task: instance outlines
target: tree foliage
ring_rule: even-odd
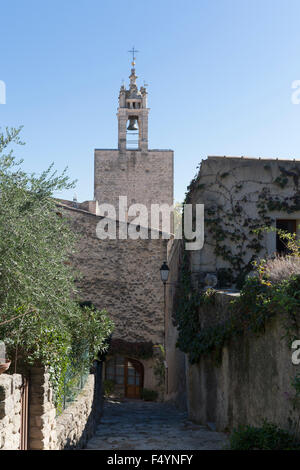
[[[52,166],[40,175],[28,174],[22,170],[21,165],[15,158],[11,148],[15,144],[22,144],[19,137],[20,129],[7,129],[0,133],[0,339],[4,340],[9,356],[14,360],[16,356],[26,358],[27,363],[41,363],[49,367],[54,386],[57,390],[61,385],[66,367],[81,357],[83,351],[89,351],[85,361],[89,361],[106,346],[105,340],[112,330],[112,324],[106,312],[87,307],[81,308],[75,282],[78,277],[69,261],[70,255],[76,251],[76,237],[72,231],[68,221],[58,209],[52,193],[73,187],[74,183],[69,181],[65,171],[59,176]]]

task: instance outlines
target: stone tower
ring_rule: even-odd
[[[99,204],[106,203],[113,204],[118,215],[119,196],[127,196],[128,206],[136,203],[145,205],[150,210],[151,204],[173,204],[173,150],[153,150],[148,148],[148,120],[149,108],[147,108],[147,92],[145,86],[138,88],[136,82],[137,78],[135,68],[135,61],[133,60],[132,65],[129,88],[122,84],[119,95],[119,106],[117,114],[118,122],[118,149],[96,149],[94,160],[94,198]],[[133,144],[131,140],[132,134],[136,139]]]

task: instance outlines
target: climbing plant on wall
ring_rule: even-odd
[[[230,267],[223,273],[229,283],[240,280],[243,285],[240,297],[230,305],[226,320],[205,328],[201,328],[199,312],[203,304],[215,301],[210,291],[199,291],[198,286],[193,286],[189,261],[189,252],[184,252],[177,295],[175,321],[179,332],[177,346],[188,355],[191,363],[197,363],[202,355],[213,354],[216,360],[220,360],[223,346],[232,338],[247,332],[259,333],[263,331],[268,320],[277,315],[281,318],[285,332],[285,336],[289,344],[299,332],[300,302],[300,276],[294,275],[275,284],[270,283],[263,275],[263,268],[261,264],[256,265],[256,276],[245,281],[245,273],[254,269],[253,262],[258,258],[262,248],[263,229],[271,224],[272,218],[267,214],[275,210],[291,213],[300,210],[300,195],[298,191],[298,179],[300,171],[287,171],[283,168],[279,167],[282,176],[271,182],[281,187],[291,183],[294,193],[286,198],[272,195],[269,187],[264,183],[258,183],[260,189],[255,192],[255,201],[258,217],[252,218],[245,215],[241,208],[241,202],[247,203],[247,195],[240,196],[243,184],[237,183],[229,189],[223,185],[222,180],[227,178],[228,174],[217,175],[216,180],[224,190],[228,207],[224,209],[221,203],[207,209],[205,221],[212,238],[215,254],[228,262]],[[190,185],[185,202],[189,203],[193,202],[192,194],[196,191],[203,191],[203,187],[198,188],[199,181],[196,176]],[[296,246],[294,255],[299,256],[299,247],[293,238],[290,242],[291,251]],[[246,263],[244,257],[246,250],[250,250],[252,255]]]
[[[186,196],[185,203],[191,203],[195,198],[198,202],[203,200],[204,193],[213,195],[218,202],[205,204],[205,243],[213,247],[213,251],[216,257],[226,262],[227,267],[219,268],[217,273],[220,285],[224,287],[228,287],[234,284],[241,288],[247,274],[252,270],[252,264],[264,251],[264,232],[260,229],[270,226],[274,221],[270,213],[277,211],[282,211],[289,214],[300,210],[300,192],[298,187],[300,175],[300,171],[296,165],[289,170],[278,165],[280,176],[273,179],[271,177],[269,182],[245,180],[226,185],[226,181],[229,176],[229,172],[216,172],[214,181],[208,184],[201,182],[200,171],[190,183]],[[286,187],[292,188],[292,194],[288,196],[273,195],[270,188],[277,187],[282,189]],[[252,183],[255,187],[249,194],[244,190],[247,183]],[[255,205],[256,217],[252,217],[248,208]],[[266,173],[270,171],[269,165],[265,164],[263,169]],[[232,169],[231,174],[235,171]]]
[[[190,287],[189,291],[184,294],[184,289],[180,289],[180,298],[177,305],[176,316],[178,335],[177,347],[188,355],[191,363],[197,363],[202,355],[212,355],[217,362],[221,359],[223,346],[233,338],[249,332],[256,334],[263,333],[267,322],[272,318],[276,316],[280,319],[284,332],[285,339],[290,348],[292,341],[298,338],[300,329],[300,275],[293,275],[289,279],[273,284],[258,276],[248,279],[240,292],[240,297],[234,300],[228,307],[226,319],[211,326],[201,327],[200,320],[200,311],[204,304],[215,302],[214,297],[210,291],[199,291]],[[186,270],[184,276],[189,277]]]

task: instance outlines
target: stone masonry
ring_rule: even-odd
[[[72,227],[78,235],[78,250],[73,259],[74,266],[81,274],[81,278],[78,283],[82,300],[90,301],[99,309],[107,309],[115,324],[114,337],[133,342],[138,341],[151,341],[155,343],[162,343],[164,330],[163,309],[163,291],[159,269],[162,262],[167,256],[167,240],[160,239],[156,240],[99,240],[96,235],[96,225],[102,218],[86,211],[62,205],[64,213],[69,219]]]
[[[178,336],[178,330],[174,327],[175,323],[173,313],[176,307],[176,291],[178,288],[178,281],[183,254],[183,240],[170,240],[168,247],[168,265],[170,270],[166,292],[166,361],[168,366],[167,371],[165,396],[165,400],[173,404],[180,409],[185,409],[187,401],[186,390],[186,355],[176,347]]]
[[[147,93],[146,86],[142,86],[139,91],[136,82],[137,78],[135,70],[135,58],[133,58],[131,73],[129,77],[130,81],[129,89],[126,89],[124,83],[121,87],[119,95],[118,122],[118,148],[122,151],[126,149],[129,142],[127,140],[127,130],[134,131],[135,139],[138,130],[138,148],[143,151],[148,149],[148,120],[149,108],[147,108]]]
[[[56,437],[56,409],[53,402],[52,389],[49,380],[49,374],[44,372],[44,369],[39,367],[33,367],[30,371],[30,395],[29,418],[29,448],[33,450],[53,450],[57,448]]]
[[[61,450],[66,449],[75,449],[83,448],[89,439],[94,435],[98,421],[97,416],[93,413],[94,393],[95,378],[93,374],[90,374],[83,389],[74,402],[57,418],[56,423],[57,445],[57,449]]]
[[[157,212],[166,213],[166,206],[171,207],[173,203],[173,150],[149,150],[148,145],[148,120],[147,93],[145,86],[138,89],[136,83],[135,64],[133,60],[128,90],[122,85],[119,96],[118,121],[118,149],[96,149],[94,157],[94,201],[86,201],[82,203],[66,201],[58,201],[63,213],[71,222],[72,228],[79,238],[77,251],[72,260],[75,268],[82,274],[78,282],[80,300],[92,302],[98,309],[106,309],[115,323],[112,340],[122,340],[128,347],[126,354],[139,361],[143,358],[134,356],[134,346],[138,343],[164,344],[164,335],[165,331],[163,286],[160,277],[160,266],[167,258],[167,244],[172,225],[169,211],[167,223],[171,222],[169,226],[162,225],[160,220],[134,221],[139,230],[134,230],[137,239],[130,237],[123,239],[124,228],[128,228],[127,223],[136,217],[144,217],[143,210],[146,206],[148,217],[151,213],[151,206],[155,203]],[[155,389],[160,387],[154,375],[154,361],[150,358],[142,363],[144,371],[141,375],[140,387]],[[116,239],[98,239],[96,232],[97,225],[103,221],[103,215],[116,222]],[[122,218],[119,212],[120,197],[126,198],[127,207]],[[127,137],[132,132],[138,137],[137,146],[133,149]],[[112,205],[113,213],[106,214],[101,206],[103,203]],[[133,213],[126,210],[136,204]],[[159,231],[160,228],[169,233],[167,236]],[[153,227],[152,234],[148,227]],[[136,206],[143,205],[143,209]],[[123,233],[119,233],[120,226]]]
[[[118,213],[119,196],[127,196],[128,205],[137,204],[142,204],[146,206],[149,213],[151,204],[168,204],[170,207],[173,203],[173,150],[148,150],[148,123],[147,92],[145,87],[138,88],[136,84],[135,64],[133,60],[130,78],[130,84],[127,90],[123,84],[119,93],[118,123],[118,149],[96,149],[94,164],[94,200],[100,203],[108,203],[113,205]],[[134,121],[138,131],[138,147],[132,150],[126,141],[128,130]]]
[[[102,413],[103,404],[101,378],[101,365],[96,365],[95,374],[90,374],[85,385],[73,403],[64,410],[58,417],[53,401],[53,396],[48,374],[40,367],[30,367],[29,392],[28,443],[28,450],[55,450],[83,448],[88,440],[94,435]],[[20,446],[21,412],[21,398],[22,376],[18,374],[2,374],[0,378],[0,450],[18,450]]]
[[[279,318],[274,318],[266,324],[264,333],[259,335],[247,332],[231,341],[222,349],[222,359],[218,365],[210,355],[201,357],[198,363],[192,365],[186,360],[187,403],[190,419],[201,424],[214,423],[217,431],[231,430],[241,425],[261,426],[264,419],[275,424],[284,429],[294,432],[297,428],[294,424],[299,422],[299,411],[293,407],[293,399],[295,392],[291,385],[298,368],[291,362],[291,349],[284,338],[284,329]],[[228,307],[237,294],[217,291],[215,298],[215,305],[209,305],[201,310],[200,319],[202,325],[209,325],[224,321],[229,315]]]
[[[173,204],[173,151],[169,150],[150,150],[142,152],[137,150],[133,151],[127,150],[123,152],[116,150],[102,150],[96,149],[95,154],[94,185],[94,197],[100,204],[105,203],[111,204],[115,207],[118,215],[119,196],[127,196],[128,206],[136,203],[145,205],[150,213],[151,204]]]
[[[21,398],[22,376],[19,374],[8,375],[7,373],[0,376],[0,450],[10,450],[19,449],[20,443],[21,412]]]

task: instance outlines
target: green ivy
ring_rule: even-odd
[[[284,188],[292,176],[295,188],[293,196],[282,198],[271,195],[270,190],[264,186],[258,196],[257,206],[258,218],[245,217],[240,204],[229,195],[231,206],[227,211],[218,203],[215,208],[208,208],[205,212],[205,223],[212,240],[215,242],[214,251],[216,255],[226,261],[230,267],[219,269],[217,273],[220,286],[229,287],[235,283],[238,288],[242,289],[240,298],[234,301],[230,307],[230,314],[228,319],[222,323],[205,328],[200,328],[199,313],[201,307],[207,300],[207,293],[200,292],[192,286],[188,254],[184,253],[179,282],[175,320],[179,333],[177,345],[182,351],[188,354],[191,363],[197,363],[202,354],[213,354],[216,359],[220,361],[223,346],[233,337],[242,334],[246,331],[257,333],[263,331],[267,320],[275,315],[279,315],[284,325],[285,337],[291,342],[298,330],[298,321],[300,310],[300,301],[299,297],[300,283],[297,276],[274,286],[269,285],[256,278],[245,280],[249,272],[253,270],[253,265],[263,249],[263,230],[271,225],[272,219],[267,213],[278,210],[290,213],[300,210],[300,193],[298,189],[298,176],[290,171],[288,175],[283,167],[278,167],[282,174],[273,182]],[[192,193],[199,188],[200,169],[187,189],[185,203],[191,203]],[[237,193],[243,188],[241,183],[233,185],[232,192]],[[243,261],[248,250],[252,251],[252,256],[248,262]],[[225,178],[229,173],[222,173],[221,179]],[[241,201],[246,202],[248,196],[244,196]],[[269,165],[264,165],[265,170],[269,170]],[[234,245],[234,251],[230,246]],[[223,187],[222,182],[218,183]]]
[[[213,208],[205,208],[205,225],[211,241],[214,245],[214,252],[217,258],[223,259],[229,266],[217,271],[220,287],[228,287],[236,284],[237,288],[241,288],[248,274],[252,269],[252,262],[260,256],[264,248],[263,241],[263,235],[260,229],[270,226],[274,220],[268,214],[274,211],[283,211],[290,214],[300,210],[300,193],[298,189],[298,173],[288,172],[283,168],[279,166],[280,176],[274,179],[273,183],[283,188],[292,183],[295,189],[294,194],[288,197],[272,196],[268,187],[262,187],[256,204],[258,213],[258,217],[253,218],[245,216],[241,203],[246,203],[248,200],[247,195],[240,196],[240,202],[236,200],[243,187],[243,183],[235,183],[230,190],[224,185],[223,181],[229,174],[228,172],[222,173],[218,182],[227,194],[230,206],[227,210],[219,203]],[[199,183],[200,169],[188,187],[184,203],[191,203],[192,195],[196,189],[201,190],[205,187]],[[252,254],[249,260],[244,262],[248,251]],[[267,170],[271,167],[266,164],[263,169]]]
[[[296,435],[280,428],[275,424],[264,421],[261,427],[257,427],[248,425],[244,426],[239,426],[238,428],[234,429],[230,436],[229,443],[229,450],[300,450],[300,442]]]
[[[296,339],[299,332],[300,306],[300,276],[293,276],[289,279],[275,285],[261,281],[258,276],[247,280],[237,299],[231,302],[228,308],[228,319],[212,326],[201,328],[199,317],[201,307],[208,302],[213,302],[214,297],[208,292],[198,292],[192,289],[190,276],[186,265],[182,268],[181,278],[184,285],[180,286],[179,295],[175,317],[179,334],[177,343],[177,347],[188,355],[191,363],[197,363],[203,355],[211,354],[217,363],[221,360],[223,348],[230,340],[247,332],[258,334],[264,332],[267,321],[276,316],[280,318],[284,331],[284,335],[289,345]]]

